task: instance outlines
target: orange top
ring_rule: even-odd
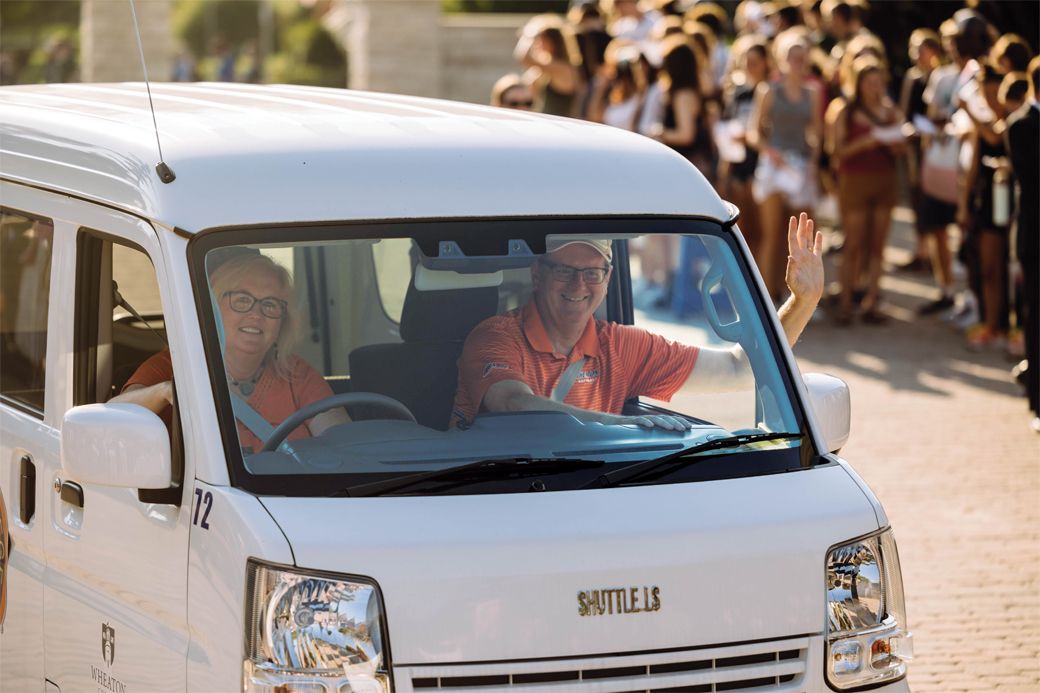
[[[302,407],[333,394],[331,389],[320,374],[303,359],[294,356],[290,363],[292,376],[287,380],[275,374],[272,369],[265,369],[247,403],[275,427]],[[134,384],[148,386],[172,379],[173,375],[172,361],[169,350],[165,349],[151,357],[140,366],[122,389]],[[244,452],[258,452],[262,446],[262,441],[240,422],[237,422],[239,440]],[[288,441],[310,437],[310,432],[304,424],[287,435]],[[167,407],[160,415],[169,428],[172,415],[171,407]]]
[[[693,369],[699,348],[676,343],[637,327],[591,319],[569,357],[554,351],[536,305],[531,301],[522,308],[489,318],[478,325],[467,338],[458,364],[459,380],[451,421],[452,425],[467,424],[482,410],[483,399],[490,385],[505,380],[516,380],[527,384],[536,395],[549,397],[566,369],[573,362],[588,357],[587,365],[580,373],[564,400],[566,404],[589,410],[620,414],[626,400],[640,395],[668,401],[683,384]]]

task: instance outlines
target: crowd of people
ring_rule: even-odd
[[[962,331],[967,349],[1003,349],[1020,361],[1016,373],[1027,387],[1034,429],[1040,432],[1040,289],[1040,229],[1037,222],[1037,103],[1040,62],[1028,41],[1013,33],[1002,33],[974,8],[959,9],[936,30],[915,29],[906,47],[911,65],[900,85],[890,83],[892,57],[882,41],[866,28],[869,10],[866,0],[742,0],[731,16],[717,3],[688,0],[574,0],[567,14],[535,16],[522,30],[515,52],[519,70],[500,79],[491,94],[492,105],[586,119],[637,132],[670,146],[696,166],[741,212],[740,226],[773,300],[782,300],[786,254],[783,219],[836,202],[837,216],[830,250],[840,251],[837,276],[826,302],[834,325],[883,324],[890,320],[881,291],[885,249],[901,181],[905,181],[916,222],[917,241],[912,260],[898,269],[934,274],[935,298],[917,308],[921,316],[939,315]],[[685,313],[691,258],[676,246],[640,249],[644,286],[659,306]],[[956,295],[954,278],[959,267],[967,274],[967,289]]]

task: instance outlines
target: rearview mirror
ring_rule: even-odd
[[[107,486],[141,489],[165,489],[171,485],[171,448],[169,434],[163,421],[150,410],[135,404],[111,403],[85,405],[72,408],[65,415],[61,435],[61,461],[64,472],[70,480]]]
[[[848,439],[850,431],[851,411],[850,396],[848,386],[841,380],[833,376],[816,373],[804,374],[804,379],[810,402],[821,430],[828,452],[837,452],[844,446]]]

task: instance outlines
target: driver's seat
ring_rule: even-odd
[[[457,385],[457,363],[465,338],[478,323],[496,313],[498,305],[498,287],[426,291],[416,290],[414,280],[409,285],[403,307],[400,329],[402,342],[368,345],[353,350],[349,357],[352,391],[375,392],[394,398],[406,405],[420,424],[440,430],[447,430]],[[352,407],[352,414],[360,420],[368,417],[364,406]]]

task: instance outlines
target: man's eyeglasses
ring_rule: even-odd
[[[259,302],[261,313],[266,317],[273,319],[279,319],[283,317],[287,309],[287,302],[274,297],[258,298],[245,291],[228,291],[223,294],[221,298],[227,298],[229,306],[233,311],[240,313],[248,313]]]
[[[569,283],[574,280],[579,273],[582,277],[585,284],[592,285],[598,285],[603,283],[606,279],[609,272],[609,268],[603,267],[597,267],[579,268],[564,264],[553,263],[548,261],[542,260],[543,264],[550,268],[553,277],[556,281]]]

